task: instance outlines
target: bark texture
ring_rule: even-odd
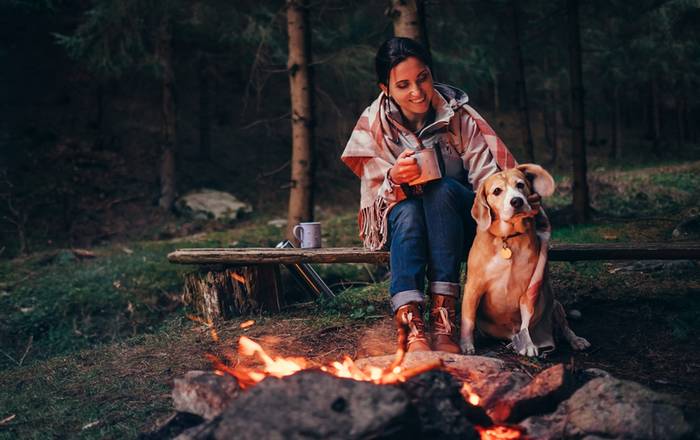
[[[184,302],[195,310],[197,315],[208,321],[213,321],[219,319],[227,319],[237,316],[260,313],[262,311],[280,312],[283,301],[279,269],[278,265],[257,265],[229,268],[220,270],[208,268],[187,275],[185,280],[184,297]]]
[[[160,190],[159,207],[164,210],[170,210],[176,197],[176,170],[175,151],[177,139],[175,88],[175,79],[172,60],[172,35],[169,17],[164,17],[161,21],[156,51],[162,79],[162,99],[161,160],[159,173],[160,181]]]
[[[518,91],[518,106],[520,117],[521,136],[524,149],[526,162],[534,162],[535,160],[533,139],[531,130],[526,80],[520,33],[520,7],[519,0],[511,0],[510,5],[510,11],[513,29],[511,35],[512,41],[513,53],[518,71],[517,87]]]
[[[297,243],[292,231],[293,227],[301,222],[313,220],[314,129],[315,122],[312,91],[313,87],[312,77],[309,65],[311,61],[310,42],[311,31],[308,22],[308,5],[306,0],[287,0],[287,22],[289,55],[287,68],[289,76],[291,97],[292,139],[291,182],[288,213],[288,225],[286,235],[288,239]]]
[[[430,50],[425,19],[425,6],[423,0],[391,0],[387,9],[386,14],[392,21],[393,25],[394,36],[409,38],[417,41],[423,45],[428,51]]]
[[[587,181],[587,164],[585,138],[584,103],[582,76],[579,16],[579,0],[567,0],[567,17],[569,33],[570,80],[571,86],[571,109],[573,180],[573,197],[574,219],[576,223],[585,223],[590,217],[589,191]]]

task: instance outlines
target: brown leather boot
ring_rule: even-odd
[[[456,307],[457,297],[436,294],[432,294],[431,299],[431,307],[430,311],[431,329],[432,348],[436,351],[441,351],[458,354],[461,353],[460,347],[456,341],[457,331],[455,324],[456,318]]]
[[[414,302],[411,302],[400,307],[395,314],[395,321],[397,326],[398,340],[399,347],[403,347],[407,352],[418,351],[431,351],[425,332],[425,326],[422,317],[420,305]]]

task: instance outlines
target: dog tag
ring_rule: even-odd
[[[505,247],[503,247],[500,251],[500,255],[502,258],[507,260],[511,258],[512,256],[512,252],[509,248]]]

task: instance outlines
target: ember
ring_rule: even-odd
[[[523,429],[521,428],[498,425],[490,428],[484,428],[477,426],[476,428],[479,433],[482,440],[514,440],[516,439],[525,440],[528,438],[523,435]]]

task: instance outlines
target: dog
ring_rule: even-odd
[[[477,224],[477,232],[468,256],[467,277],[462,300],[460,346],[463,353],[474,354],[474,328],[492,337],[510,340],[514,350],[522,355],[535,356],[554,349],[554,331],[565,338],[574,350],[583,350],[591,346],[586,339],[576,336],[569,327],[563,307],[554,297],[547,275],[546,248],[550,232],[538,231],[535,226],[537,210],[530,205],[527,198],[535,192],[544,197],[552,195],[555,186],[553,177],[539,165],[525,164],[489,176],[478,188],[471,213]]]

